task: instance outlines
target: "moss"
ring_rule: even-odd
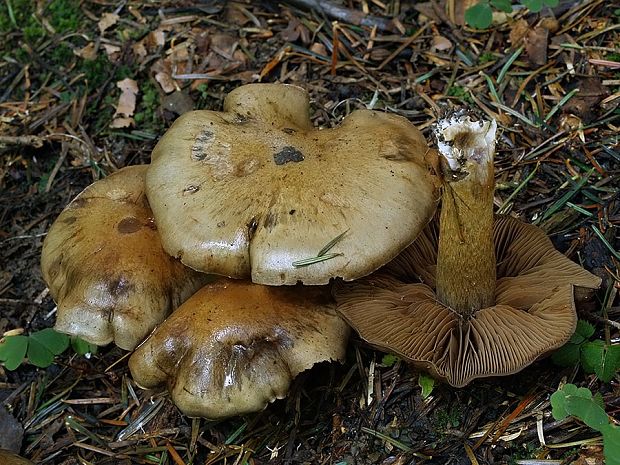
[[[83,18],[83,15],[79,6],[79,0],[52,0],[45,11],[45,15],[53,28],[55,29],[57,33],[63,33],[77,30]]]
[[[78,67],[80,71],[84,73],[85,79],[88,83],[88,88],[95,89],[104,84],[109,75],[110,63],[107,57],[104,53],[99,53],[95,60],[82,60]]]
[[[6,0],[0,4],[0,33],[6,33],[22,31],[25,39],[29,42],[33,42],[45,36],[46,32],[38,20],[34,15],[35,2],[31,0]],[[9,43],[7,49],[11,50],[14,45]]]
[[[61,43],[54,47],[50,55],[50,57],[55,66],[60,67],[67,69],[71,68],[72,63],[75,57],[72,50],[66,43]]]
[[[459,406],[453,406],[449,408],[439,408],[435,411],[434,416],[435,430],[441,433],[445,432],[446,430],[459,427],[461,422],[462,413],[458,407]]]
[[[157,110],[160,103],[159,93],[153,82],[147,81],[140,85],[140,89],[142,96],[138,103],[136,112],[134,116],[134,120],[141,129],[155,129],[162,125]]]
[[[478,60],[479,64],[484,64],[495,60],[496,58],[495,54],[491,52],[486,52],[479,56]]]
[[[86,114],[86,118],[93,121],[92,126],[94,134],[98,134],[107,129],[113,118],[116,103],[114,95],[108,94],[103,99],[98,107],[87,107]]]
[[[446,95],[456,97],[463,101],[468,103],[473,104],[473,101],[468,91],[465,87],[459,86],[451,86],[448,90]]]
[[[5,33],[21,31],[25,40],[29,42],[34,42],[46,35],[46,32],[34,14],[36,2],[32,0],[4,0],[0,5],[0,32]],[[52,0],[44,10],[43,14],[53,28],[59,33],[77,30],[81,22],[84,18],[79,6],[79,0]]]
[[[620,62],[620,53],[607,53],[605,57],[606,60],[616,62]]]

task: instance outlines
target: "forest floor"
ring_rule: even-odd
[[[403,2],[396,0],[347,0],[338,19],[332,10],[319,10],[323,2],[213,1],[9,0],[0,3],[0,333],[21,328],[27,334],[53,325],[55,307],[38,267],[44,234],[67,203],[87,185],[127,165],[148,163],[153,145],[177,116],[191,109],[221,109],[223,97],[236,86],[253,82],[280,82],[299,85],[310,92],[314,125],[332,127],[355,108],[371,108],[401,114],[417,125],[431,142],[430,128],[441,108],[467,105],[496,120],[501,130],[496,159],[496,210],[542,227],[562,253],[604,279],[595,300],[578,309],[580,317],[596,326],[592,338],[611,343],[619,342],[620,156],[618,137],[620,130],[620,3],[607,1],[567,1],[536,14],[519,7],[510,15],[499,13],[490,29],[479,30],[464,26],[459,1]],[[568,381],[600,395],[609,416],[620,421],[620,384],[617,376],[606,383],[576,365],[561,368],[546,358],[509,377],[475,381],[460,390],[440,383],[423,396],[418,372],[353,338],[345,364],[324,364],[298,376],[287,399],[277,401],[260,413],[218,422],[187,418],[176,409],[165,393],[139,390],[128,373],[126,352],[108,345],[87,359],[68,349],[46,370],[25,363],[12,372],[0,366],[0,402],[8,409],[10,421],[0,415],[0,428],[17,419],[14,435],[20,454],[42,464],[383,464],[603,464],[601,435],[572,417],[557,422],[551,415],[550,395]]]

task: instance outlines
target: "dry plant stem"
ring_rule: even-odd
[[[438,129],[439,150],[443,157],[444,186],[440,219],[440,231],[438,251],[436,291],[439,299],[443,304],[453,309],[466,319],[470,317],[478,310],[494,304],[496,273],[496,263],[493,238],[493,202],[494,180],[493,162],[496,122],[473,122],[468,116],[456,115],[440,121]]]

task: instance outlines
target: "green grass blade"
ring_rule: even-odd
[[[333,258],[338,256],[342,256],[342,253],[329,253],[320,256],[307,258],[293,262],[292,265],[295,267],[302,267],[325,261]]]
[[[497,84],[499,85],[503,80],[512,64],[513,64],[522,52],[524,50],[524,46],[520,46],[506,62],[500,71],[500,72],[497,79]]]

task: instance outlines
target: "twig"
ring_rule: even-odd
[[[314,10],[332,19],[361,26],[376,27],[381,30],[388,31],[395,31],[395,26],[393,21],[371,15],[366,15],[362,12],[344,7],[328,0],[288,0],[284,3],[289,3],[301,8]]]
[[[44,139],[38,136],[24,135],[26,136],[0,136],[0,147],[7,146],[31,146],[37,148],[42,147],[44,143]]]

